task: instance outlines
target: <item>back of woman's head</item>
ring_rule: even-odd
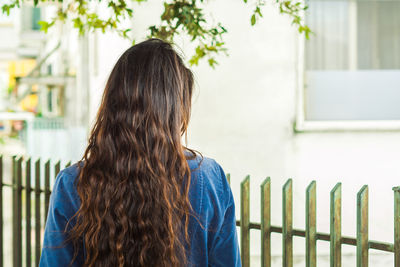
[[[193,80],[192,73],[184,65],[181,59],[169,44],[157,39],[151,39],[129,48],[119,59],[112,71],[106,86],[96,121],[91,133],[88,146],[83,157],[83,163],[76,186],[82,204],[74,217],[75,221],[69,237],[76,245],[83,240],[86,252],[85,266],[180,266],[186,264],[185,247],[188,243],[188,220],[191,207],[188,198],[190,172],[181,138],[187,127],[190,115]]]

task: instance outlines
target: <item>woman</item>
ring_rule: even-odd
[[[235,207],[231,191],[222,169],[214,160],[202,157],[182,145],[181,140],[187,129],[190,115],[193,84],[193,75],[184,65],[181,59],[169,44],[157,39],[151,39],[129,48],[119,59],[111,73],[104,92],[101,105],[82,161],[60,172],[53,188],[45,231],[40,266],[227,266],[241,266],[235,224]]]

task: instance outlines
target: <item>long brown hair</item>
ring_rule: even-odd
[[[76,221],[69,232],[70,239],[77,246],[83,241],[86,253],[85,266],[184,266],[187,262],[185,247],[189,244],[188,229],[189,215],[191,208],[188,196],[190,180],[190,169],[187,162],[188,155],[194,156],[194,152],[184,147],[181,142],[182,135],[186,132],[190,115],[193,80],[193,76],[169,43],[156,39],[151,39],[131,47],[119,58],[108,79],[95,123],[90,136],[88,145],[81,162],[82,167],[76,185],[81,203],[80,207],[74,217]]]

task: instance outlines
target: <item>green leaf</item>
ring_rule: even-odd
[[[256,17],[254,13],[251,17],[251,24],[252,26],[255,25],[256,21]]]
[[[263,15],[262,15],[260,7],[257,6],[255,12],[256,13],[261,17],[263,17]]]
[[[3,14],[6,13],[8,17],[10,14],[10,6],[6,5],[3,5],[2,8],[2,12]]]
[[[133,13],[133,10],[129,8],[127,8],[125,9],[128,14],[129,17],[132,17]]]
[[[49,23],[45,21],[39,21],[38,23],[41,28],[39,29],[42,31],[46,33],[47,33],[49,28],[54,25],[54,21],[50,23]]]
[[[218,64],[218,62],[213,58],[212,58],[208,59],[209,66],[210,65],[212,68],[216,67],[214,66]]]
[[[185,36],[194,43],[196,48],[194,54],[188,62],[192,65],[198,65],[201,60],[207,60],[209,65],[213,67],[217,64],[216,60],[220,54],[228,55],[224,40],[225,34],[228,31],[219,23],[212,25],[210,17],[205,15],[204,8],[209,1],[205,0],[168,0],[158,2],[164,6],[161,16],[161,22],[148,28],[149,33],[147,37],[154,37],[172,42],[177,37]],[[118,33],[122,37],[130,40],[129,31],[123,25],[125,19],[132,17],[134,12],[128,4],[129,0],[68,0],[8,0],[8,4],[0,4],[1,9],[3,13],[9,15],[12,10],[20,8],[26,1],[37,5],[56,2],[61,3],[70,3],[71,5],[60,5],[56,16],[47,22],[43,21],[39,22],[42,31],[46,32],[55,22],[68,23],[75,27],[81,35],[87,32],[93,32],[97,30],[104,32],[110,31]],[[307,10],[308,6],[299,0],[271,0],[277,3],[278,11],[289,16],[296,29],[307,38],[313,33],[304,22],[303,18],[299,12]],[[254,7],[250,20],[253,27],[263,15],[261,9],[265,4],[267,0],[253,0],[253,2],[246,0],[242,0],[246,4],[252,3]],[[100,2],[105,3],[107,11],[105,17],[97,15],[90,2]],[[130,0],[139,3],[147,1],[145,0]]]

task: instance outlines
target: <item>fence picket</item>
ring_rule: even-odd
[[[394,265],[396,266],[400,266],[400,187],[395,187],[393,188],[394,194]]]
[[[271,267],[271,186],[270,177],[267,177],[261,185],[261,266],[266,267]]]
[[[40,203],[41,190],[40,181],[40,168],[41,164],[40,163],[40,159],[38,159],[35,163],[35,266],[38,266],[41,252],[41,217],[40,210],[41,212]]]
[[[4,156],[0,155],[0,267],[3,267],[3,261],[4,263],[3,254],[3,240],[4,242],[3,235],[3,157]]]
[[[26,267],[30,267],[31,265],[31,252],[32,254],[31,245],[31,158],[30,158],[26,161],[25,176],[25,194],[26,216],[25,214],[26,220]]]
[[[313,180],[307,188],[306,193],[306,267],[316,267],[316,243],[317,239],[316,224],[316,182]]]
[[[56,180],[57,176],[61,169],[61,162],[59,161],[55,164],[54,169],[54,181]]]
[[[283,198],[283,202],[282,206],[283,214],[282,212],[283,217],[282,222],[283,222],[282,229],[283,251],[283,267],[292,267],[293,265],[293,224],[292,226],[293,221],[292,196],[292,179],[289,179],[284,185],[282,190]]]
[[[368,186],[364,185],[358,193],[357,196],[357,267],[368,267],[368,247],[369,249],[368,238]]]
[[[50,160],[48,160],[45,164],[45,179],[44,181],[45,199],[44,221],[46,224],[48,211],[49,206],[50,194]]]
[[[250,267],[250,177],[248,176],[241,182],[241,210],[240,214],[241,226],[240,228],[241,232],[241,251],[242,267]]]
[[[330,193],[330,206],[331,204],[330,211],[330,267],[341,267],[341,183],[337,183]]]
[[[13,232],[14,236],[13,237],[14,243],[13,252],[13,265],[18,267],[22,266],[22,199],[21,195],[22,181],[22,157],[19,157],[17,161],[15,156],[13,158],[13,168],[14,166],[13,175],[13,208],[14,206],[13,215]]]
[[[16,256],[16,250],[17,244],[16,235],[17,237],[16,228],[16,218],[15,214],[16,208],[16,190],[15,190],[17,171],[16,160],[16,156],[13,156],[12,159],[12,230],[13,236],[12,234],[13,253],[13,266],[15,266]]]

